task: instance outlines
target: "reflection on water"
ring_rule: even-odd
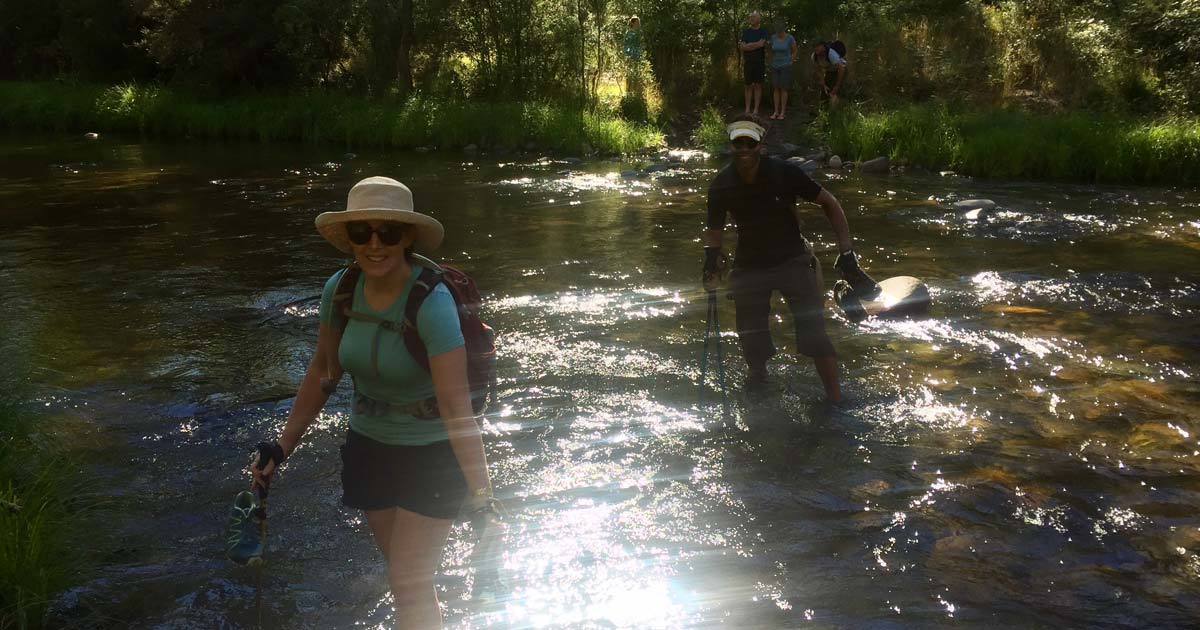
[[[363,153],[349,162],[333,150],[255,145],[170,145],[9,140],[0,144],[0,344],[5,382],[25,383],[56,417],[93,427],[82,454],[120,510],[114,537],[125,542],[100,573],[61,598],[55,622],[62,627],[253,627],[254,578],[223,563],[219,535],[228,501],[244,481],[245,450],[283,421],[315,340],[316,293],[341,260],[311,228],[317,212],[339,208],[351,184],[369,173],[395,176],[412,186],[419,206],[448,225],[445,256],[466,266],[487,294],[487,318],[501,333],[501,402],[484,421],[495,484],[510,513],[502,571],[509,593],[491,606],[472,600],[466,529],[456,526],[438,583],[450,628],[906,627],[954,626],[1190,627],[1200,606],[1200,414],[1198,410],[1200,192],[1005,183],[922,175],[878,178],[818,173],[846,207],[868,269],[877,276],[915,275],[927,280],[936,305],[928,319],[853,323],[831,313],[830,330],[842,358],[849,403],[828,409],[810,363],[781,356],[773,366],[778,392],[759,402],[734,397],[730,418],[696,396],[705,309],[697,281],[704,192],[717,164],[680,152],[666,165],[525,158],[499,160]],[[383,568],[359,514],[341,508],[336,447],[345,431],[344,390],[320,417],[273,492],[264,602],[277,628],[377,627],[391,619]],[[834,253],[829,230],[816,210],[807,213],[807,231],[824,257]],[[733,335],[724,332],[729,383],[735,392],[744,373]],[[994,198],[997,209],[970,217],[950,204],[970,198]],[[773,331],[790,346],[789,324],[776,317]],[[732,304],[722,301],[722,321],[732,328]]]

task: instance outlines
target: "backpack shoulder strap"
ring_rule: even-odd
[[[352,308],[354,295],[361,272],[361,267],[355,262],[351,262],[341,273],[336,285],[332,298],[332,325],[341,332],[345,329],[349,318],[347,314]]]
[[[321,379],[321,389],[330,396],[336,390],[337,382],[336,376],[341,372],[338,350],[344,332],[349,320],[349,314],[352,309],[354,295],[358,280],[361,274],[361,269],[356,262],[351,262],[341,273],[336,284],[331,301],[331,327],[333,331],[333,343],[326,358],[325,377]]]
[[[431,267],[422,266],[422,270],[414,284],[407,298],[405,306],[404,337],[406,347],[415,360],[425,369],[429,371],[429,360],[426,348],[418,333],[418,314],[420,308],[439,283],[445,281],[440,267],[430,261]]]

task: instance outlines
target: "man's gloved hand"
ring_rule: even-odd
[[[725,266],[726,259],[720,247],[704,247],[703,283],[705,290],[714,291],[718,289]]]
[[[848,250],[839,254],[834,266],[840,271],[842,276],[850,285],[859,299],[872,299],[879,291],[879,285],[864,271],[859,267],[858,258],[853,250]]]

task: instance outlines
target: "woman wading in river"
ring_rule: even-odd
[[[352,287],[343,287],[352,310],[344,316],[335,297],[344,269],[326,281],[321,301],[318,344],[274,453],[261,472],[254,468],[254,483],[266,486],[276,465],[294,451],[308,427],[323,408],[344,370],[354,377],[354,402],[342,455],[343,504],[363,511],[376,542],[386,561],[398,628],[411,629],[441,628],[441,613],[433,581],[452,524],[462,508],[473,514],[485,513],[493,505],[483,446],[469,392],[467,356],[456,303],[444,283],[437,283],[420,304],[414,323],[428,357],[428,370],[409,351],[402,331],[387,324],[406,321],[406,304],[425,266],[415,253],[431,254],[443,240],[444,228],[436,219],[414,211],[411,191],[401,183],[383,176],[362,180],[350,190],[346,210],[321,214],[316,220],[317,231],[339,250],[352,254],[361,271]]]

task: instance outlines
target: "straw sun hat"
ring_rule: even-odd
[[[364,179],[353,186],[349,193],[345,210],[321,213],[315,220],[317,230],[324,238],[341,251],[351,254],[352,248],[344,223],[352,221],[389,221],[410,224],[416,228],[417,236],[413,246],[414,250],[423,254],[432,253],[441,243],[444,237],[444,229],[441,223],[432,217],[414,211],[412,193],[407,186],[391,178],[377,176]]]

